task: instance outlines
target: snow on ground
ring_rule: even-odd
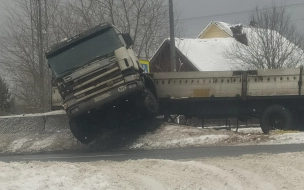
[[[152,149],[175,148],[182,147],[205,146],[241,145],[274,144],[299,144],[304,143],[304,132],[294,131],[283,131],[277,130],[273,131],[269,134],[263,134],[262,130],[258,127],[250,128],[239,128],[237,132],[235,128],[229,130],[223,129],[219,129],[219,127],[205,129],[187,126],[177,125],[172,125],[164,125],[157,130],[151,133],[141,136],[137,141],[130,145],[130,149]]]
[[[64,150],[72,150],[81,148],[86,147],[78,142],[73,136],[70,132],[55,132],[57,133],[30,134],[22,133],[24,134],[17,133],[19,134],[0,134],[0,153],[4,154],[13,153],[31,153],[46,152]]]
[[[271,139],[270,135],[263,135],[261,128],[253,128],[239,129],[239,132],[236,132],[235,129],[230,130],[222,129],[213,129],[211,128],[205,129],[194,127],[168,124],[164,125],[157,130],[151,133],[146,134],[142,136],[135,142],[129,147],[132,149],[146,149],[169,148],[185,147],[194,146],[229,145],[233,145],[245,143],[255,144],[267,141]]]
[[[229,138],[226,130],[218,131],[211,129],[202,130],[201,128],[191,127],[187,126],[173,125],[164,125],[154,132],[143,135],[143,136],[130,146],[131,149],[137,149],[142,148],[146,149],[165,148],[171,148],[180,147],[206,145],[216,144],[219,142]]]
[[[92,149],[107,150],[115,148],[126,149],[161,149],[187,147],[212,146],[219,146],[232,145],[237,146],[241,145],[286,144],[295,144],[304,143],[304,132],[292,131],[274,131],[267,135],[264,134],[260,128],[241,128],[236,132],[235,128],[229,130],[217,127],[217,129],[210,128],[204,129],[195,127],[165,123],[163,123],[155,130],[149,132],[145,132],[141,134],[136,135],[137,129],[131,128],[125,131],[117,130],[109,133],[105,132],[103,136],[95,142],[88,145],[83,145],[74,138],[70,131],[65,131],[49,133],[44,133],[30,134],[26,133],[20,134],[0,134],[0,154],[21,153],[32,153],[56,151],[67,150]],[[113,145],[119,141],[119,146]],[[127,140],[131,135],[135,135],[128,140]],[[141,125],[139,127],[143,129]]]
[[[299,144],[304,143],[304,133],[302,132],[282,132],[278,131],[278,133],[274,132],[272,136],[274,138],[268,141],[263,143],[264,144]]]
[[[193,137],[185,138],[181,139],[167,140],[155,142],[150,141],[150,142],[135,143],[135,144],[131,146],[132,149],[136,149],[145,147],[149,149],[166,148],[171,148],[182,147],[191,146],[208,145],[215,144],[224,140],[229,139],[229,135],[203,135],[205,136]]]
[[[118,189],[155,189],[159,190],[166,189],[201,189],[216,190],[220,189],[227,190],[231,189],[242,190],[279,190],[283,189],[302,190],[304,186],[304,152],[299,153],[268,154],[246,155],[239,157],[220,157],[191,160],[180,160],[176,161],[151,159],[135,160],[131,160],[122,162],[106,161],[77,163],[55,162],[32,162],[6,163],[0,162],[0,189],[21,189],[25,190],[48,189],[85,189],[89,190]]]
[[[238,132],[244,134],[263,134],[263,133],[260,127],[256,127],[254,128],[248,127],[250,128],[242,128],[238,129]]]

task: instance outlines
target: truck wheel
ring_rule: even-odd
[[[145,111],[145,115],[148,117],[156,117],[158,114],[159,108],[159,104],[156,98],[150,90],[146,89],[145,89],[143,93],[143,102]]]
[[[285,130],[289,129],[292,125],[293,124],[292,120],[293,118],[291,112],[285,107],[281,105],[271,105],[273,106],[269,106],[264,112],[261,121],[261,127],[262,131],[266,134],[268,134],[270,130],[277,129]]]
[[[69,126],[72,133],[77,140],[84,144],[87,144],[93,141],[97,138],[97,134],[95,130],[94,129],[93,122],[87,117],[82,117],[80,116],[76,118],[70,118],[69,121]]]

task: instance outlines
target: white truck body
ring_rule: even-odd
[[[159,99],[169,97],[173,99],[186,98],[231,97],[241,96],[244,83],[241,72],[229,71],[208,71],[204,72],[179,72],[157,73],[153,73],[153,77]],[[297,68],[295,69],[280,69],[258,70],[247,74],[246,79],[246,95],[251,97],[255,96],[259,97],[272,96],[284,96],[299,95],[299,83],[301,68]],[[300,91],[301,96],[304,92]]]

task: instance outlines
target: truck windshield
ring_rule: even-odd
[[[56,77],[68,71],[70,71],[83,66],[89,62],[99,57],[113,53],[117,49],[123,46],[123,44],[120,40],[113,28],[111,28],[98,35],[85,40],[84,41],[73,46],[62,52],[60,52],[48,60],[49,63],[56,75]]]

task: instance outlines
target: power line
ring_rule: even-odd
[[[183,19],[178,20],[180,21],[186,21],[200,19],[204,19],[216,17],[225,16],[233,15],[237,14],[241,14],[248,13],[248,11],[242,11],[238,12],[234,12],[228,13],[219,14],[211,15],[196,17],[191,17]]]
[[[200,19],[204,19],[218,17],[234,15],[250,13],[253,11],[251,10],[245,10],[247,11],[242,11],[226,13],[210,15],[201,16],[197,17],[191,17],[183,19],[179,19],[179,21],[188,21]],[[278,6],[281,7],[286,7],[288,8],[293,7],[304,6],[304,3],[299,3],[295,4],[291,4],[284,6]]]
[[[290,20],[293,22],[295,22],[304,21],[304,18],[300,19]]]

